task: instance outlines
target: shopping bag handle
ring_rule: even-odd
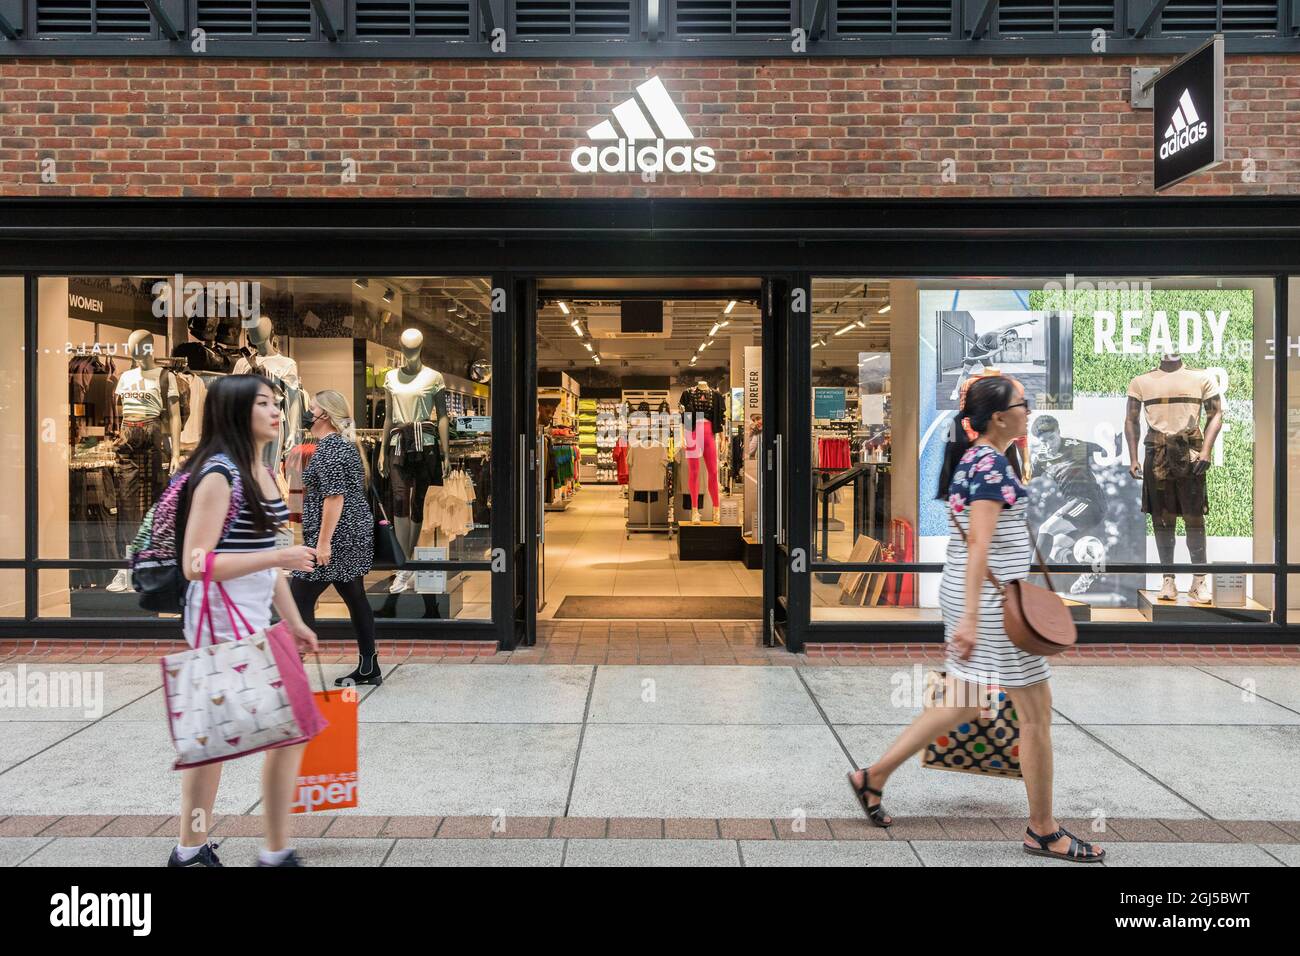
[[[203,585],[203,595],[200,611],[200,635],[195,647],[202,645],[202,623],[205,619],[208,624],[210,644],[216,645],[215,629],[210,602],[210,585],[215,583],[225,606],[229,623],[237,641],[243,639],[235,622],[237,617],[251,638],[254,632],[250,625],[229,596],[223,584],[212,580],[215,558],[215,552],[209,551],[205,558]]]

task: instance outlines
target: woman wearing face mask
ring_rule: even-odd
[[[377,659],[374,612],[365,594],[364,575],[370,571],[373,560],[373,517],[367,501],[365,462],[354,440],[355,426],[347,399],[336,390],[317,391],[304,417],[304,424],[318,442],[303,475],[304,494],[302,512],[304,542],[315,549],[317,566],[311,571],[296,571],[289,585],[303,619],[314,627],[316,601],[332,585],[345,603],[358,639],[360,663],[351,673],[336,680],[335,684],[382,684],[382,676]]]

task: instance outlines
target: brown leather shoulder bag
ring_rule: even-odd
[[[1014,646],[1027,653],[1042,656],[1051,656],[1060,653],[1075,645],[1077,638],[1077,628],[1068,608],[1056,592],[1044,560],[1031,536],[1031,545],[1048,586],[1044,588],[1023,579],[1002,583],[991,572],[986,570],[987,578],[1003,598],[1003,613],[1005,630]],[[969,562],[969,538],[949,510],[949,519],[967,545]]]

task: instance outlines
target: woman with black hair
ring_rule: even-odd
[[[1002,582],[1028,577],[1032,548],[1027,520],[1028,490],[1021,482],[1022,469],[1014,441],[1026,435],[1030,408],[1022,386],[1011,378],[993,375],[971,381],[949,439],[936,497],[947,502],[948,522],[956,527],[949,538],[940,596],[946,639],[946,675],[942,705],[927,707],[874,764],[847,775],[855,796],[874,825],[887,828],[894,821],[881,804],[883,785],[898,767],[945,732],[978,716],[991,686],[1003,688],[1015,705],[1020,727],[1019,760],[1029,804],[1029,825],[1022,845],[1025,852],[1079,862],[1099,862],[1105,852],[1061,828],[1053,816],[1050,671],[1045,658],[1022,651],[1012,643],[1004,628],[1002,596],[986,577],[989,571]]]
[[[281,569],[308,571],[315,566],[315,550],[306,546],[276,547],[276,532],[289,515],[271,471],[261,464],[264,447],[279,436],[280,412],[269,382],[257,375],[233,375],[214,381],[206,394],[200,443],[182,470],[189,473],[181,566],[188,581],[183,630],[192,648],[208,632],[200,619],[205,561],[191,558],[213,554],[211,580],[222,583],[238,614],[232,616],[221,600],[211,601],[209,623],[214,641],[228,641],[271,626],[272,605],[292,631],[301,650],[317,650],[316,634],[304,624]],[[301,866],[301,862],[286,843],[290,809],[304,744],[266,750],[262,781],[265,847],[258,853],[260,866]],[[223,764],[218,762],[183,770],[179,844],[168,859],[168,866],[221,866],[207,838]]]

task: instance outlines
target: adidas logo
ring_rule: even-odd
[[[654,77],[635,88],[637,95],[624,101],[613,109],[613,121],[606,120],[587,131],[588,138],[601,145],[585,145],[575,148],[570,159],[573,169],[583,173],[606,172],[614,173],[625,172],[657,173],[662,171],[710,173],[717,167],[712,147],[685,145],[695,137],[658,77]]]
[[[1207,122],[1201,120],[1188,91],[1184,90],[1178,101],[1178,105],[1174,110],[1170,124],[1164,133],[1164,140],[1159,151],[1160,158],[1166,160],[1191,144],[1199,141],[1207,136],[1208,128]]]

